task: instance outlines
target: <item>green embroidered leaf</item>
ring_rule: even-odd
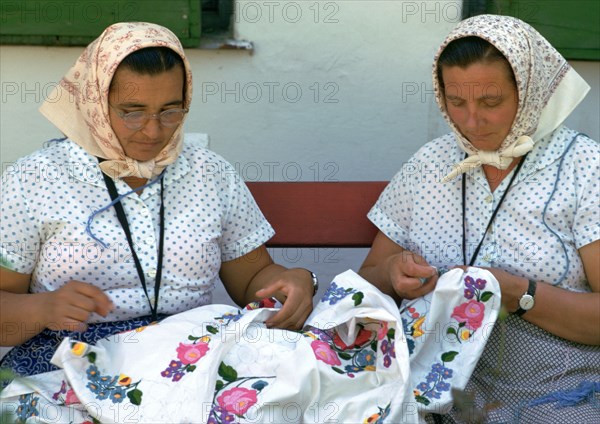
[[[189,335],[188,338],[188,340],[193,341],[195,341],[199,339],[199,337],[194,337],[196,336]]]
[[[373,351],[376,352],[377,352],[377,343],[378,345],[376,338],[371,344],[370,346]]]
[[[364,294],[361,292],[356,292],[352,297],[352,298],[354,301],[354,306],[357,306],[361,304],[364,297]]]
[[[96,360],[96,354],[95,352],[91,352],[86,355],[90,363],[94,364]]]
[[[196,365],[188,365],[186,369],[188,372],[192,372],[196,369]]]
[[[391,339],[395,338],[395,328],[392,328],[388,330],[387,335],[388,338]]]
[[[451,334],[456,335],[457,333],[455,328],[453,327],[449,327],[447,330],[447,334]]]
[[[481,294],[481,301],[484,302],[488,301],[494,295],[493,292],[487,291]]]
[[[449,362],[453,361],[456,356],[457,356],[459,352],[454,351],[450,351],[442,354],[441,358],[443,362]]]
[[[215,386],[215,391],[220,391],[224,386],[225,385],[223,381],[219,380],[217,380]]]
[[[210,332],[212,334],[218,334],[219,331],[218,328],[217,328],[213,326],[207,326],[206,328],[208,332]]]
[[[338,355],[341,359],[345,360],[349,360],[353,357],[349,354],[344,352],[339,352]]]
[[[233,367],[227,365],[223,362],[221,362],[219,366],[218,373],[221,377],[223,377],[226,381],[231,382],[236,381],[238,377],[237,373]]]
[[[142,401],[142,397],[143,393],[139,389],[135,389],[130,391],[126,394],[132,404],[135,405],[140,405]]]
[[[336,367],[331,367],[332,369],[333,370],[338,373],[340,374],[344,374],[346,373],[342,370]]]
[[[430,404],[430,400],[424,396],[416,395],[415,398],[416,401],[425,405],[429,405]]]

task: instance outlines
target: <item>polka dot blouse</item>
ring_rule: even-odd
[[[482,246],[473,265],[500,268],[514,274],[578,291],[590,291],[577,249],[600,238],[600,171],[600,152],[598,143],[581,135],[569,146],[577,133],[564,127],[559,127],[554,133],[539,141],[528,155],[484,239],[485,229],[503,193],[507,190],[511,173],[492,194],[481,167],[466,174],[466,241],[467,259],[463,258],[462,186],[460,177],[446,184],[439,183],[453,165],[464,158],[464,153],[457,147],[453,134],[447,134],[425,145],[402,168],[386,188],[369,214],[370,220],[389,238],[405,248],[424,256],[430,264],[439,267],[466,264],[482,239]]]
[[[33,275],[29,291],[36,293],[56,290],[71,279],[96,285],[105,291],[116,306],[106,319],[94,314],[91,322],[122,320],[150,314],[149,302],[142,288],[125,234],[112,207],[96,215],[90,225],[90,231],[105,244],[105,249],[85,231],[90,215],[109,204],[111,200],[95,159],[72,141],[51,142],[48,147],[5,167],[3,176],[0,232],[3,256],[9,261],[9,267],[18,272]],[[164,195],[165,219],[163,266],[158,312],[171,314],[209,303],[215,284],[220,284],[218,273],[222,262],[240,257],[266,242],[274,233],[243,182],[230,164],[216,154],[198,146],[186,143],[179,158],[165,170]],[[144,272],[149,296],[153,300],[158,255],[160,192],[160,184],[153,184],[143,190],[141,195],[133,194],[123,199],[122,203],[131,230],[134,247]],[[114,182],[120,195],[132,190],[122,180]]]

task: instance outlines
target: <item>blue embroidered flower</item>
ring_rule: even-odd
[[[430,389],[430,385],[424,382],[421,382],[418,386],[417,384],[417,388],[419,391],[426,392]]]
[[[443,373],[443,372],[445,368],[441,363],[435,363],[434,365],[433,363],[431,370],[436,373]]]
[[[375,361],[375,356],[376,358],[375,352],[369,349],[365,349],[358,353],[356,357],[357,364],[363,367],[367,366],[374,365]]]
[[[357,290],[351,289],[346,289],[342,287],[338,287],[336,283],[332,282],[324,294],[321,300],[324,303],[329,302],[330,306],[335,304],[350,294],[354,293]]]
[[[35,417],[39,416],[39,412],[37,409],[39,398],[34,396],[31,392],[28,394],[19,396],[19,406],[17,407],[16,414],[19,419],[24,422],[31,417]]]
[[[86,372],[88,380],[93,381],[98,381],[99,377],[100,377],[98,368],[94,365],[90,365]]]
[[[438,381],[439,377],[439,374],[435,373],[429,373],[426,377],[426,381],[429,382],[429,383]]]
[[[447,379],[451,378],[453,374],[453,370],[448,368],[444,367],[441,373],[443,379]]]
[[[121,403],[126,396],[126,392],[124,389],[120,388],[115,388],[110,395],[110,399],[115,403]]]
[[[446,382],[442,381],[436,385],[436,389],[440,391],[449,391],[450,389],[450,384]]]

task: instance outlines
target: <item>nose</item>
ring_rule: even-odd
[[[466,111],[466,115],[465,126],[472,129],[478,127],[480,119],[479,112],[476,106],[474,105],[469,105]]]
[[[160,121],[160,117],[156,115],[149,116],[147,121],[141,131],[148,137],[152,139],[160,138],[159,137],[162,131],[162,127]]]

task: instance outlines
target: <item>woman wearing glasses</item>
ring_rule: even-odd
[[[4,264],[0,275],[1,345],[14,346],[1,364],[24,376],[56,369],[49,362],[61,339],[77,331],[79,340],[90,343],[117,332],[129,330],[170,315],[210,303],[214,286],[223,283],[233,300],[242,306],[257,299],[275,296],[285,304],[266,324],[271,327],[298,329],[311,311],[316,278],[305,269],[287,269],[274,263],[263,245],[274,233],[241,180],[223,158],[201,147],[183,141],[182,125],[191,102],[192,80],[190,67],[177,37],[165,28],[149,23],[120,23],[108,27],[98,39],[89,45],[40,110],[67,138],[53,141],[47,147],[20,160],[14,168],[24,172],[8,172],[3,176],[0,232]],[[44,172],[35,176],[26,171],[50,166],[63,172],[50,178]]]

